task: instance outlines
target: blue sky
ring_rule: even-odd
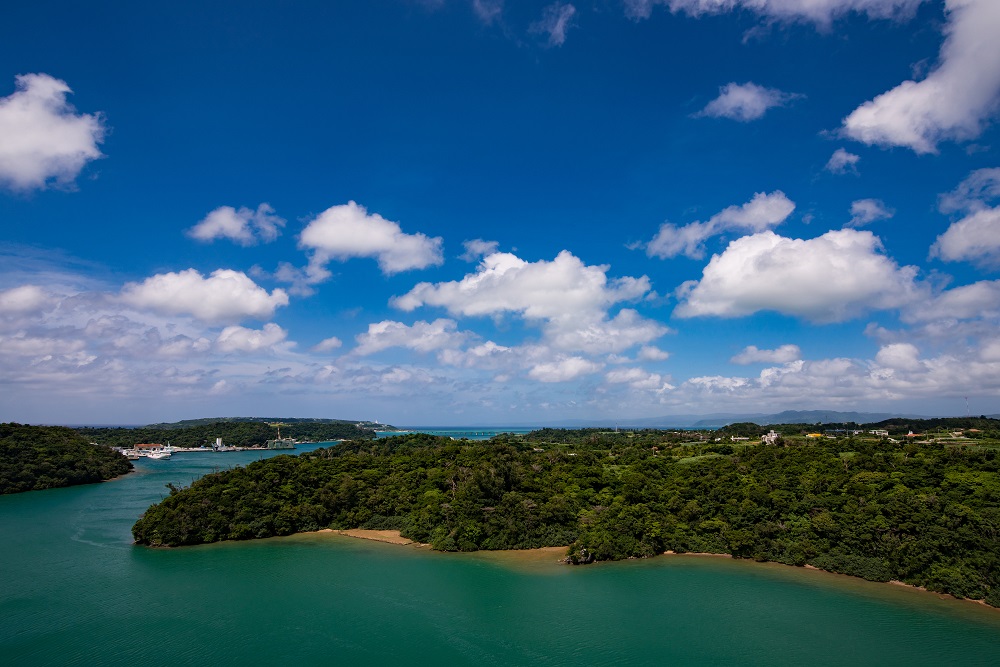
[[[0,38],[0,421],[138,423],[215,415],[280,415],[374,419],[399,424],[527,423],[813,408],[960,414],[1000,413],[1000,133],[1000,5],[991,0],[604,0],[548,3],[495,0],[375,0],[368,2],[175,3],[169,6],[37,2],[8,9]]]

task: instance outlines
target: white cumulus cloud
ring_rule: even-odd
[[[662,361],[666,360],[670,357],[670,353],[653,346],[642,346],[637,355],[637,359],[645,361]]]
[[[995,38],[1000,32],[1000,4],[995,0],[945,0],[947,22],[944,29],[946,37],[936,67],[921,81],[909,80],[863,104],[843,120],[843,129],[847,136],[870,145],[907,147],[918,153],[936,153],[938,143],[945,140],[969,140],[979,135],[988,119],[996,113],[1000,99],[1000,42]]]
[[[528,377],[542,382],[551,383],[564,382],[576,379],[582,376],[592,374],[601,370],[602,365],[578,356],[573,356],[550,362],[541,363],[534,366],[528,372]]]
[[[257,319],[268,319],[272,317],[276,309],[289,303],[288,297],[284,290],[276,289],[269,293],[243,273],[227,269],[216,270],[207,278],[195,269],[154,275],[139,283],[128,283],[123,287],[119,298],[124,303],[136,308],[150,310],[168,315],[178,315],[189,314],[202,321],[212,323],[221,323],[237,321],[250,317]]]
[[[877,199],[867,198],[852,202],[850,210],[852,219],[846,224],[851,227],[859,227],[875,221],[892,218],[895,214],[895,210],[886,206],[885,203]]]
[[[0,100],[0,185],[21,191],[44,188],[50,183],[65,186],[72,183],[86,164],[103,156],[98,146],[103,140],[105,132],[104,122],[100,114],[79,114],[67,100],[67,95],[72,91],[65,82],[46,74],[26,74],[16,76],[16,91]]]
[[[478,18],[484,23],[488,25],[496,21],[501,17],[504,6],[504,0],[471,0],[472,9]]]
[[[31,357],[40,357],[44,360],[55,355],[71,355],[82,351],[86,345],[85,341],[77,339],[68,339],[26,335],[23,331],[13,336],[0,337],[0,346],[4,355],[11,355]]]
[[[741,84],[731,82],[719,88],[719,96],[707,104],[696,116],[726,118],[742,122],[747,122],[761,118],[769,109],[786,105],[802,96],[798,94],[784,92],[777,89],[764,87],[752,82]]]
[[[904,313],[904,319],[910,322],[943,319],[953,319],[964,320],[985,317],[1000,318],[1000,280],[993,281],[980,281],[975,283],[946,290],[932,298],[918,301]]]
[[[1000,357],[994,341],[986,340],[982,345],[957,352],[922,358],[917,347],[908,342],[892,343],[882,346],[874,360],[838,358],[794,362],[764,369],[757,378],[726,377],[718,376],[691,378],[680,387],[679,394],[689,401],[712,399],[717,405],[746,408],[752,405],[765,409],[779,401],[794,404],[806,397],[813,405],[854,406],[867,402],[922,398],[938,401],[944,398],[968,395],[970,385],[983,395],[996,395],[1000,390],[997,374],[1000,370]]]
[[[731,358],[730,362],[742,365],[757,363],[786,363],[801,359],[801,352],[799,346],[792,344],[787,344],[771,350],[765,349],[760,349],[752,345],[748,346],[740,353]]]
[[[772,311],[820,322],[843,321],[871,309],[888,309],[904,307],[918,297],[920,289],[915,283],[916,267],[900,267],[883,253],[880,240],[868,231],[844,229],[830,232],[809,240],[785,238],[768,231],[734,240],[722,254],[714,256],[704,270],[701,280],[684,283],[676,292],[681,301],[674,314],[680,317],[708,316],[739,317],[762,311]]]
[[[498,241],[488,241],[481,239],[468,240],[463,242],[463,246],[465,251],[459,258],[468,262],[475,262],[485,256],[495,253],[499,245]]]
[[[340,338],[333,336],[335,337],[330,337],[323,340],[312,348],[313,351],[318,352],[328,352],[342,347],[343,343]]]
[[[573,4],[556,2],[545,7],[541,18],[529,26],[529,32],[546,34],[548,46],[560,46],[565,42],[567,30],[573,26],[572,20],[576,13],[576,9]]]
[[[917,370],[921,367],[919,359],[919,351],[914,345],[907,343],[895,343],[881,347],[875,358],[876,363],[885,368],[910,371]]]
[[[1000,197],[1000,168],[986,168],[972,171],[953,191],[942,195],[939,200],[939,209],[942,213],[965,212],[971,212],[987,208],[989,202]]]
[[[237,209],[230,206],[222,206],[215,209],[186,233],[191,237],[201,241],[209,242],[218,239],[226,239],[243,246],[250,246],[260,242],[270,242],[277,238],[286,221],[276,215],[274,210],[268,203],[261,203],[255,211],[245,207]]]
[[[0,314],[25,314],[32,313],[47,309],[53,305],[54,301],[53,297],[40,287],[35,285],[23,285],[11,289],[0,291]]]
[[[553,261],[527,262],[510,253],[495,253],[484,258],[475,273],[466,275],[461,281],[417,284],[409,293],[392,299],[391,304],[405,312],[423,306],[443,307],[454,316],[494,316],[511,313],[541,324],[550,346],[570,351],[602,352],[620,351],[631,345],[647,343],[669,331],[666,327],[641,317],[633,310],[625,309],[613,318],[608,317],[608,308],[619,302],[639,299],[649,292],[650,286],[648,277],[607,279],[608,266],[588,266],[568,251],[561,251]]]
[[[836,19],[852,12],[863,13],[873,19],[892,19],[909,17],[924,0],[624,0],[627,15],[636,20],[650,17],[654,6],[661,5],[676,13],[682,12],[696,17],[708,14],[716,14],[741,10],[752,11],[768,19],[790,22],[797,21],[811,22],[825,29]]]
[[[770,193],[756,193],[750,201],[740,206],[730,206],[716,214],[704,222],[698,221],[679,227],[669,223],[663,223],[657,234],[646,246],[647,256],[664,259],[682,254],[688,257],[697,259],[704,256],[704,241],[713,236],[729,231],[758,232],[770,229],[782,223],[794,211],[795,205],[781,190]]]
[[[947,230],[937,238],[931,249],[930,255],[946,261],[968,261],[989,266],[1000,264],[1000,207],[977,211],[951,224]]]
[[[995,339],[993,340],[984,342],[980,350],[980,360],[987,362],[1000,362],[1000,339]]]
[[[839,148],[834,151],[824,168],[830,172],[836,174],[842,174],[849,173],[858,174],[857,164],[860,160],[860,156],[849,152],[843,148]]]
[[[609,371],[605,376],[605,380],[610,384],[626,384],[632,389],[638,391],[651,391],[662,393],[674,389],[664,376],[657,373],[648,372],[639,368],[625,368]]]
[[[519,352],[510,347],[499,345],[492,341],[488,341],[463,350],[455,349],[442,349],[438,354],[438,359],[443,363],[449,365],[470,368],[495,368],[505,360]]]
[[[670,332],[669,328],[658,322],[641,317],[637,311],[625,308],[621,310],[613,319],[602,318],[589,321],[579,321],[575,319],[554,320],[546,329],[547,340],[550,345],[559,349],[579,351],[595,354],[611,352],[615,353],[623,351],[634,346],[650,342]]]
[[[404,233],[398,223],[387,220],[377,213],[369,214],[366,208],[350,200],[347,204],[330,207],[310,222],[300,235],[300,247],[313,251],[307,271],[313,282],[320,282],[330,276],[324,265],[333,259],[342,261],[355,257],[370,257],[376,259],[383,273],[389,275],[414,269],[443,264],[442,239],[429,237],[421,233],[411,234]]]
[[[527,262],[510,253],[495,253],[484,258],[476,272],[465,276],[462,280],[438,283],[420,283],[405,295],[393,298],[392,305],[405,311],[411,311],[423,305],[443,307],[455,315],[480,316],[508,312],[518,313],[528,319],[553,319],[600,312],[617,302],[639,298],[650,290],[648,277],[609,280],[607,276],[608,266],[588,266],[568,251],[561,251],[553,261]]]
[[[699,376],[688,379],[684,384],[708,393],[731,392],[749,386],[751,381],[746,378],[718,376]]]
[[[458,347],[468,338],[468,334],[457,331],[457,323],[453,320],[441,318],[431,322],[419,321],[411,325],[389,320],[369,324],[368,331],[357,336],[357,346],[354,351],[357,355],[369,355],[393,347],[399,347],[424,352]]]
[[[1000,168],[975,170],[952,192],[942,196],[938,206],[944,212],[962,211],[968,214],[951,224],[947,230],[937,238],[930,251],[930,256],[939,258],[945,261],[968,261],[990,267],[1000,264],[1000,207],[989,208],[988,202],[1000,196]]]
[[[224,353],[239,352],[257,352],[269,349],[287,339],[287,332],[278,325],[273,323],[266,323],[262,329],[258,330],[237,326],[230,326],[223,329],[214,343],[217,350]]]

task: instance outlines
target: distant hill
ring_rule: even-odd
[[[878,413],[826,410],[788,410],[778,413],[718,413],[695,415],[686,414],[655,417],[614,420],[571,420],[566,423],[575,427],[612,426],[616,424],[622,428],[719,428],[730,424],[751,422],[761,425],[774,424],[811,423],[874,423],[894,418],[919,419],[927,417],[897,413]]]
[[[711,420],[703,420],[695,423],[694,427],[716,427],[739,422],[753,422],[761,425],[774,424],[852,423],[863,424],[876,423],[895,418],[908,419],[925,419],[926,417],[914,415],[902,415],[898,413],[890,413],[844,412],[829,410],[789,410],[776,414],[748,416],[742,419],[729,419],[725,421]]]
[[[220,423],[248,422],[252,423],[311,424],[361,424],[369,429],[377,427],[381,429],[394,430],[391,426],[363,420],[353,420],[314,418],[268,417],[215,417],[213,418],[206,418],[183,420],[175,422],[151,424],[145,426],[145,428],[166,430],[173,429],[183,429]]]
[[[255,418],[226,417],[188,420],[178,422],[133,428],[107,428],[79,427],[74,429],[89,441],[116,447],[131,447],[138,443],[167,443],[180,447],[197,447],[212,445],[218,438],[222,438],[223,444],[238,446],[258,446],[278,437],[278,430],[283,437],[301,441],[321,442],[338,440],[371,439],[376,438],[376,429],[394,431],[394,427],[374,423],[342,420],[303,418]]]
[[[592,420],[574,419],[561,421],[555,424],[551,423],[538,424],[537,427],[551,427],[558,428],[562,427],[577,428],[604,427],[637,428],[693,428],[697,424],[703,422],[710,422],[717,425],[723,425],[729,423],[746,421],[765,416],[762,414],[712,413],[710,414],[691,414],[669,415],[653,417]]]
[[[967,430],[976,429],[988,436],[995,437],[1000,433],[1000,420],[994,417],[981,416],[977,417],[948,417],[915,419],[895,417],[871,425],[888,430],[891,435],[904,435],[909,432],[934,431],[943,429],[954,430]]]
[[[0,424],[0,494],[14,493],[100,482],[129,472],[133,466],[124,456],[107,447],[94,445],[69,428],[54,426],[35,426],[12,423]]]

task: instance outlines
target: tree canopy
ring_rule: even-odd
[[[459,441],[416,434],[371,441],[353,441],[298,456],[280,456],[204,477],[149,508],[132,529],[138,544],[173,546],[284,535],[328,527],[390,529],[440,550],[510,549],[570,545],[566,557],[572,562],[648,557],[668,551],[729,553],[737,557],[817,567],[878,581],[898,580],[1000,606],[1000,456],[993,448],[876,442],[847,438],[782,447],[679,442],[677,433],[608,433],[590,429],[561,433],[547,429],[524,436],[500,436],[488,442]]]
[[[220,436],[226,445],[241,446],[264,445],[267,440],[277,438],[277,427],[268,423],[256,421],[237,421],[233,420],[181,427],[171,426],[154,426],[127,428],[80,427],[75,430],[87,439],[111,446],[128,448],[138,443],[168,443],[181,447],[195,447],[211,445]],[[346,439],[368,439],[376,437],[374,431],[359,427],[352,422],[323,422],[303,421],[280,424],[282,437],[315,441],[328,441]]]
[[[4,494],[98,482],[127,473],[132,469],[132,464],[122,455],[105,446],[94,445],[69,428],[52,426],[34,426],[3,422],[0,426],[0,494]]]

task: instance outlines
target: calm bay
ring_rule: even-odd
[[[203,474],[278,453],[179,453],[167,461],[138,460],[135,473],[107,483],[0,497],[0,661],[9,665],[278,663],[375,665],[389,662],[518,665],[610,664],[885,665],[996,664],[1000,650],[1000,611],[915,591],[801,569],[716,558],[669,557],[575,568],[556,564],[552,554],[448,554],[323,534],[168,550],[132,546],[130,529],[139,514],[167,493],[166,484],[186,485]]]

